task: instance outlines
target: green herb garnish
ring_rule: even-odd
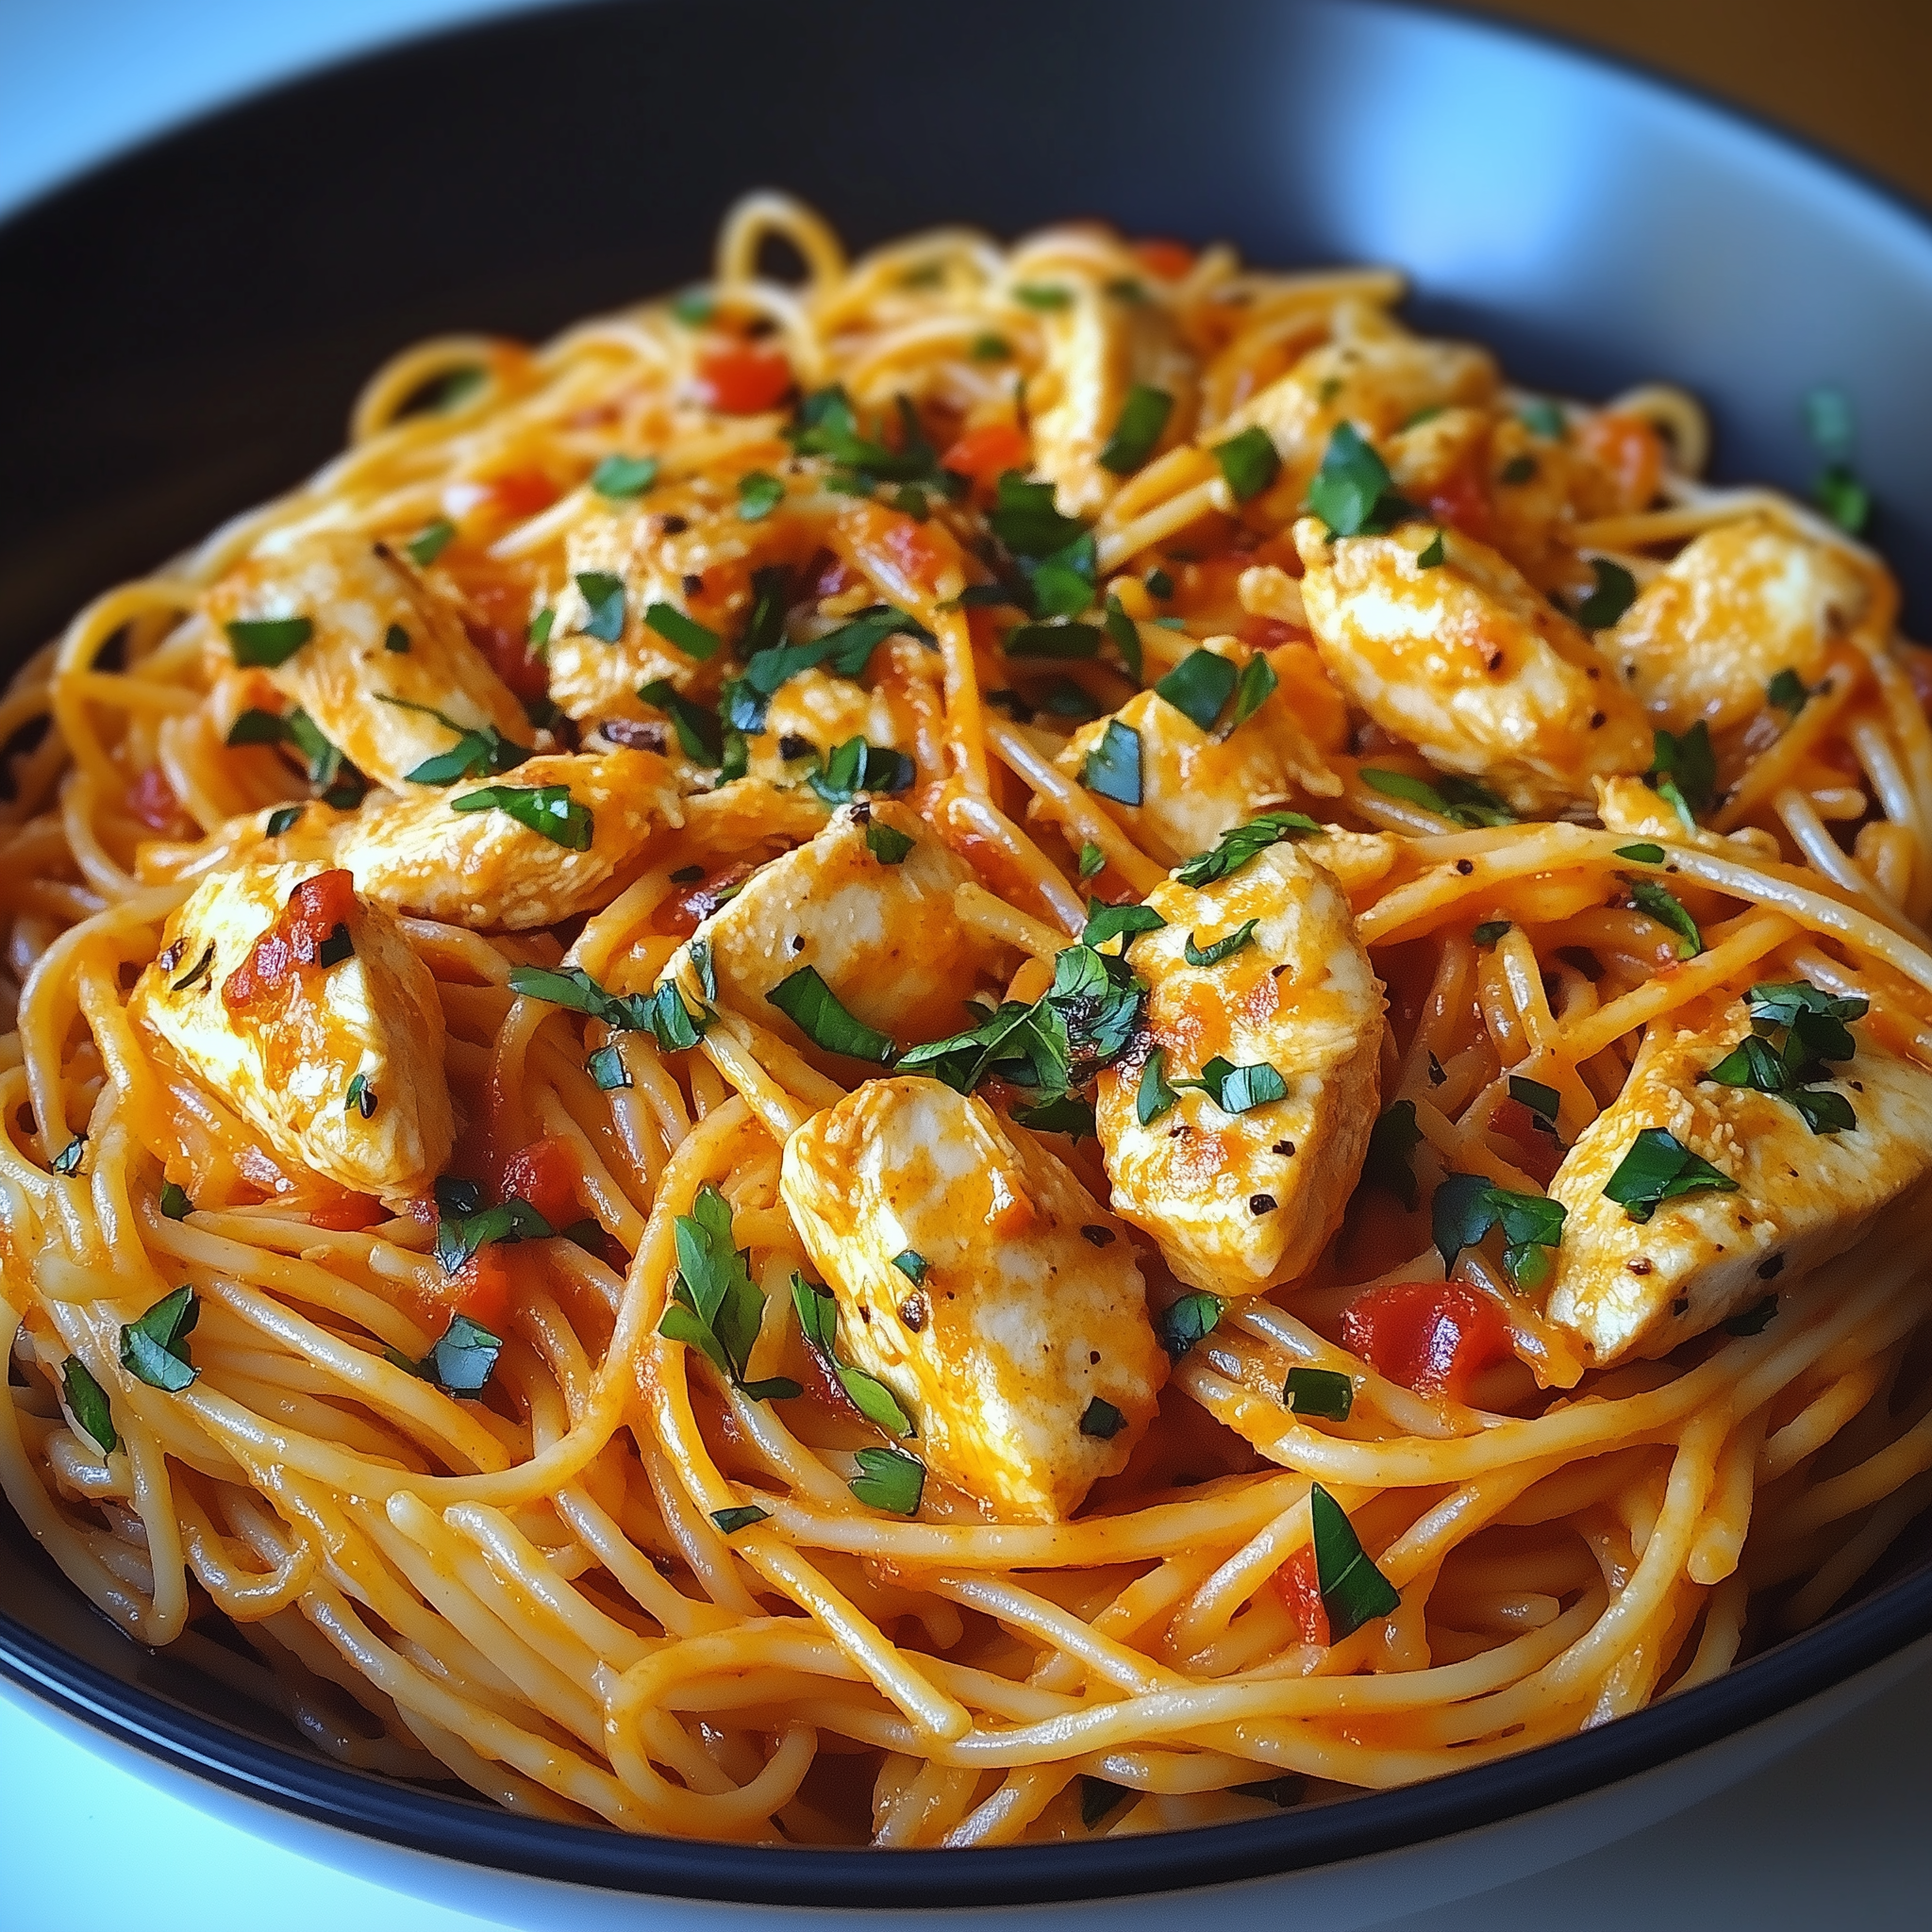
[[[1511,1192],[1474,1175],[1454,1173],[1445,1175],[1437,1191],[1431,1208],[1433,1239],[1447,1271],[1463,1248],[1477,1245],[1492,1229],[1501,1228],[1505,1242],[1503,1263],[1514,1286],[1526,1291],[1538,1287],[1548,1274],[1552,1256],[1559,1243],[1567,1210],[1561,1203],[1538,1195]]]
[[[1321,824],[1305,814],[1288,809],[1264,813],[1223,834],[1213,850],[1194,856],[1178,868],[1174,876],[1183,885],[1197,887],[1218,881],[1240,870],[1272,844],[1321,832]]]
[[[568,785],[535,787],[492,786],[450,800],[450,810],[467,813],[497,808],[527,828],[570,850],[587,851],[592,842],[593,824],[591,810],[573,800]]]
[[[1098,456],[1100,465],[1116,475],[1126,475],[1142,467],[1158,444],[1171,416],[1174,399],[1169,392],[1139,382],[1131,387],[1119,413],[1111,436]]]
[[[185,1390],[199,1374],[192,1363],[187,1340],[198,1322],[199,1303],[192,1286],[185,1285],[156,1303],[134,1323],[121,1327],[119,1352],[124,1368],[145,1384],[172,1393]]]
[[[909,1439],[917,1432],[891,1390],[876,1377],[841,1360],[835,1350],[839,1308],[834,1295],[808,1280],[795,1271],[791,1278],[791,1293],[803,1335],[833,1372],[847,1395],[867,1420],[897,1436]]]
[[[1346,1373],[1299,1366],[1288,1370],[1282,1402],[1292,1413],[1345,1422],[1353,1409],[1354,1380]]]
[[[1699,1191],[1736,1191],[1739,1183],[1683,1145],[1672,1133],[1658,1127],[1641,1130],[1603,1189],[1604,1196],[1624,1208],[1630,1221],[1646,1224],[1663,1202]]]
[[[1400,1594],[1367,1556],[1344,1510],[1320,1484],[1314,1484],[1309,1498],[1318,1584],[1328,1623],[1331,1642],[1340,1642],[1367,1624],[1390,1616],[1400,1605]]]
[[[896,1049],[891,1037],[858,1021],[840,1002],[816,968],[807,965],[794,971],[766,993],[767,1002],[785,1013],[814,1044],[825,1051],[881,1064],[891,1064]]]

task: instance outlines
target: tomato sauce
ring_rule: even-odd
[[[317,874],[295,888],[275,923],[223,984],[221,996],[225,1007],[235,1014],[274,997],[293,981],[298,972],[318,968],[323,947],[339,926],[344,926],[358,909],[351,873],[333,869]]]
[[[126,804],[131,814],[157,833],[180,832],[184,824],[179,801],[162,769],[157,764],[144,769],[127,790]]]
[[[1368,1290],[1349,1304],[1342,1316],[1342,1343],[1388,1379],[1425,1396],[1463,1400],[1471,1381],[1486,1368],[1509,1358],[1513,1352],[1502,1316],[1493,1304],[1474,1290],[1453,1282],[1402,1282]]]
[[[504,1164],[499,1185],[503,1199],[517,1195],[528,1203],[555,1229],[559,1231],[581,1218],[579,1196],[581,1175],[576,1156],[567,1141],[558,1137],[543,1137],[515,1152]]]

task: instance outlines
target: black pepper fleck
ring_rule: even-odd
[[[1757,1272],[1760,1279],[1769,1280],[1774,1278],[1782,1272],[1786,1259],[1782,1254],[1774,1254],[1760,1265]]]
[[[898,1313],[901,1323],[909,1330],[916,1333],[923,1331],[927,1320],[927,1307],[923,1296],[915,1294],[907,1298],[899,1307]]]
[[[1459,875],[1466,876],[1472,875],[1474,870],[1474,861],[1465,858],[1456,861],[1455,869]]]
[[[704,579],[701,573],[685,573],[681,580],[684,592],[687,596],[695,596],[701,593],[704,588]]]
[[[1112,1243],[1116,1237],[1112,1230],[1098,1224],[1088,1224],[1082,1226],[1080,1231],[1084,1239],[1097,1248],[1103,1248]]]
[[[1647,1275],[1653,1272],[1654,1264],[1649,1258],[1640,1257],[1631,1260],[1626,1264],[1629,1272],[1640,1276]]]
[[[1257,1192],[1249,1197],[1249,1207],[1252,1213],[1257,1216],[1274,1211],[1277,1204],[1274,1196],[1265,1192]]]
[[[660,521],[660,529],[663,535],[672,536],[684,533],[689,527],[688,520],[679,515],[670,514],[662,517]]]
[[[815,748],[809,740],[798,734],[787,733],[780,737],[778,748],[781,759],[788,760],[799,758],[812,754]]]
[[[1281,1140],[1273,1144],[1273,1152],[1284,1158],[1292,1158],[1296,1151],[1295,1145],[1291,1140]]]

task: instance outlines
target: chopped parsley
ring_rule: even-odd
[[[892,793],[908,790],[917,773],[909,756],[889,748],[870,746],[862,735],[841,743],[826,759],[822,770],[808,774],[808,782],[818,797],[832,805],[848,804],[861,792]]]
[[[377,700],[400,708],[427,715],[457,735],[457,743],[446,751],[423,761],[405,775],[408,782],[444,786],[462,780],[507,773],[535,754],[532,749],[504,738],[493,724],[467,727],[436,708],[378,691]]]
[[[1438,1187],[1431,1209],[1433,1238],[1445,1270],[1452,1269],[1461,1249],[1477,1245],[1492,1229],[1501,1229],[1505,1242],[1502,1263],[1518,1290],[1532,1291],[1546,1278],[1554,1251],[1558,1246],[1567,1211],[1562,1204],[1543,1196],[1512,1192],[1475,1175],[1451,1172]]]
[[[1533,434],[1549,441],[1562,441],[1567,434],[1567,421],[1561,407],[1554,401],[1539,398],[1524,403],[1518,410],[1518,418]]]
[[[1113,642],[1128,674],[1138,686],[1144,680],[1143,652],[1138,627],[1114,594],[1109,592],[1106,606],[1105,633]]]
[[[771,699],[787,681],[809,669],[824,666],[840,676],[856,679],[862,674],[877,645],[895,632],[924,638],[928,635],[913,618],[891,607],[879,606],[861,612],[843,625],[809,642],[796,644],[778,641],[752,651],[742,678],[732,688],[732,722],[741,731],[763,731]],[[782,606],[777,610],[778,623],[782,625]]]
[[[1165,429],[1173,410],[1174,398],[1168,391],[1139,382],[1131,387],[1119,413],[1111,436],[1097,457],[1102,467],[1123,476],[1140,469],[1148,459]]]
[[[60,1372],[66,1406],[79,1427],[105,1456],[117,1448],[119,1440],[112,1422],[108,1398],[96,1379],[77,1357],[68,1356]]]
[[[1861,997],[1832,998],[1806,981],[1754,985],[1746,997],[1753,1030],[1702,1078],[1734,1088],[1750,1088],[1790,1101],[1815,1135],[1851,1130],[1857,1124],[1852,1104],[1835,1090],[1814,1084],[1830,1077],[1828,1062],[1845,1062],[1856,1057],[1857,1043],[1846,1023],[1863,1017],[1870,1003]]]
[[[265,837],[278,838],[286,834],[301,820],[305,808],[300,805],[291,805],[275,808],[267,817],[264,826]]]
[[[1341,1641],[1367,1624],[1391,1616],[1400,1605],[1400,1594],[1367,1556],[1344,1510],[1320,1484],[1312,1485],[1309,1499],[1318,1585],[1327,1617],[1331,1643]]]
[[[491,1208],[480,1208],[480,1190],[475,1182],[465,1183],[451,1175],[438,1182],[436,1191],[440,1215],[434,1248],[437,1258],[448,1275],[458,1274],[486,1242],[511,1246],[525,1240],[549,1240],[558,1231],[530,1203],[514,1194]]]
[[[419,567],[426,568],[432,565],[457,535],[455,525],[446,519],[436,519],[405,544],[406,552]]]
[[[1197,649],[1156,683],[1154,692],[1204,731],[1211,730],[1224,707],[1234,692],[1241,673],[1233,660],[1205,649]]]
[[[770,1512],[756,1505],[743,1505],[710,1512],[710,1520],[721,1534],[728,1538],[740,1530],[769,1519]]]
[[[392,654],[408,654],[410,649],[410,640],[407,629],[399,624],[392,623],[387,628],[384,641],[386,650]]]
[[[968,353],[972,359],[979,361],[999,361],[1010,359],[1012,353],[1011,347],[1005,339],[991,332],[984,332],[975,337],[970,345]]]
[[[612,1030],[652,1031],[663,1051],[684,1051],[695,1046],[715,1017],[707,1008],[693,1015],[686,1007],[676,986],[668,979],[651,994],[612,995],[580,968],[558,971],[531,966],[512,967],[508,982],[513,994],[540,999],[598,1020]]]
[[[1064,286],[1039,284],[1017,284],[1009,291],[1013,298],[1024,306],[1039,311],[1058,311],[1071,307],[1074,300],[1073,291]]]
[[[1262,493],[1275,481],[1281,467],[1280,456],[1267,431],[1257,424],[1210,450],[1237,504],[1245,504]]]
[[[765,999],[792,1021],[813,1044],[825,1051],[871,1062],[890,1065],[895,1055],[894,1041],[888,1036],[856,1019],[839,1000],[815,967],[806,965],[790,974],[768,992]]]
[[[864,1447],[855,1453],[859,1474],[849,1480],[848,1487],[857,1500],[870,1507],[908,1518],[918,1513],[926,1471],[919,1459],[896,1448]]]
[[[1143,933],[1161,929],[1167,924],[1158,912],[1145,905],[1105,906],[1097,900],[1090,900],[1088,920],[1080,936],[1080,944],[1096,948],[1116,938],[1125,938],[1130,943],[1132,938]]]
[[[708,766],[721,765],[724,756],[724,728],[718,716],[676,691],[668,679],[658,678],[640,686],[637,694],[641,700],[667,713],[682,751],[696,763]],[[757,724],[745,725],[736,708],[727,701],[733,725],[740,729],[761,729],[762,713]]]
[[[1264,813],[1223,834],[1213,850],[1191,858],[1173,874],[1182,884],[1194,888],[1218,881],[1242,868],[1272,844],[1321,832],[1321,824],[1305,814],[1288,809]]]
[[[1441,774],[1434,783],[1403,772],[1364,766],[1357,773],[1364,783],[1378,792],[1411,803],[1465,828],[1511,824],[1517,821],[1499,796],[1473,779]]]
[[[915,1251],[908,1249],[893,1257],[891,1264],[916,1285],[924,1285],[929,1265],[925,1257]]]
[[[1217,1326],[1222,1309],[1221,1299],[1208,1291],[1193,1291],[1183,1295],[1155,1315],[1154,1325],[1157,1338],[1172,1360],[1177,1362]]]
[[[1087,789],[1101,796],[1130,807],[1140,807],[1143,798],[1141,734],[1135,728],[1122,724],[1118,718],[1109,718],[1101,738],[1087,754],[1082,767],[1082,781]]]
[[[587,618],[582,627],[584,633],[608,643],[620,641],[625,624],[625,591],[623,579],[609,572],[587,571],[575,574],[575,581],[588,607]]]
[[[1144,1063],[1136,1096],[1136,1115],[1141,1126],[1148,1126],[1177,1105],[1178,1095],[1164,1076],[1165,1049],[1157,1046],[1150,1051]]]
[[[344,1113],[354,1108],[366,1120],[374,1117],[379,1103],[375,1090],[369,1082],[366,1074],[359,1071],[352,1076],[346,1091],[343,1105]]]
[[[1158,566],[1148,572],[1143,580],[1144,587],[1150,595],[1161,601],[1171,600],[1174,594],[1175,587],[1170,575],[1163,569]]]
[[[909,853],[915,841],[912,837],[874,817],[868,821],[865,830],[865,841],[869,854],[882,865],[899,865]]]
[[[1278,678],[1267,658],[1257,652],[1243,668],[1236,688],[1235,708],[1228,729],[1230,734],[1257,711],[1278,688]]]
[[[903,394],[896,398],[901,441],[896,449],[859,435],[854,406],[842,387],[835,386],[803,397],[787,437],[800,454],[827,456],[846,473],[829,478],[832,489],[869,495],[878,481],[919,482],[950,496],[963,482],[941,468],[937,452],[924,435],[912,401]]]
[[[596,1049],[586,1058],[585,1069],[600,1091],[609,1091],[631,1088],[635,1082],[625,1064],[618,1043],[611,1041]]]
[[[1046,482],[1031,483],[1017,472],[1007,472],[998,478],[995,503],[987,519],[994,534],[1014,557],[1023,559],[1045,559],[1066,549],[1090,533],[1080,520],[1064,516],[1056,508],[1054,485]]]
[[[726,1199],[708,1182],[699,1189],[690,1214],[675,1217],[674,1228],[678,1268],[671,1286],[671,1302],[660,1318],[658,1334],[698,1349],[730,1383],[755,1401],[790,1398],[802,1392],[798,1383],[780,1377],[749,1384],[745,1379],[746,1363],[759,1332],[765,1299],[749,1274],[746,1255],[733,1244],[733,1213]]]
[[[240,667],[278,668],[313,636],[313,624],[306,615],[282,618],[229,621],[224,626],[230,641],[233,660]]]
[[[1507,1090],[1510,1097],[1525,1108],[1531,1114],[1539,1129],[1553,1132],[1560,1110],[1561,1097],[1557,1089],[1524,1076],[1511,1074],[1507,1079]]]
[[[1079,623],[1056,622],[1023,625],[1008,630],[1002,638],[1002,646],[1008,658],[1063,660],[1082,660],[1096,658],[1105,633],[1100,627]],[[1076,608],[1085,608],[1085,600]]]
[[[1647,1224],[1660,1204],[1698,1191],[1736,1191],[1739,1183],[1685,1146],[1670,1131],[1649,1127],[1641,1131],[1602,1191],[1605,1196],[1624,1208],[1631,1221]]]
[[[590,808],[573,800],[568,785],[538,787],[493,786],[452,799],[449,808],[458,813],[499,809],[520,824],[571,851],[588,851],[593,840],[593,820]]]
[[[1108,861],[1104,850],[1091,841],[1083,841],[1078,854],[1077,864],[1078,876],[1083,881],[1091,879],[1104,870]]]
[[[1494,946],[1511,928],[1513,923],[1506,918],[1477,924],[1472,930],[1472,941],[1477,947],[1486,949]]]
[[[206,978],[212,965],[215,953],[214,943],[210,941],[207,945],[194,965],[181,978],[171,983],[171,991],[177,993],[191,990]]]
[[[737,488],[739,517],[744,522],[756,522],[764,518],[784,500],[786,490],[782,479],[761,471],[753,471],[740,478]]]
[[[1107,1400],[1096,1396],[1091,1400],[1079,1420],[1079,1431],[1082,1436],[1105,1441],[1109,1441],[1125,1426],[1125,1417],[1119,1407]]]
[[[1195,967],[1211,967],[1240,952],[1252,941],[1258,920],[1251,917],[1232,932],[1204,948],[1198,946],[1191,933],[1184,942],[1184,957],[1187,964]]]
[[[1539,465],[1535,457],[1526,453],[1521,453],[1507,461],[1498,474],[1498,480],[1506,486],[1519,486],[1531,480],[1538,475]]]
[[[1775,674],[1767,686],[1767,700],[1772,706],[1783,710],[1793,720],[1799,715],[1814,692],[1811,688],[1807,686],[1794,669],[1788,667]]]
[[[1755,1304],[1721,1324],[1724,1332],[1735,1336],[1749,1337],[1760,1334],[1777,1313],[1779,1297],[1774,1292],[1766,1295]]]
[[[608,499],[620,501],[634,499],[652,488],[658,476],[660,465],[658,458],[650,456],[634,458],[613,453],[602,458],[591,473],[590,483],[594,492]]]
[[[192,1287],[185,1285],[156,1303],[134,1323],[122,1326],[118,1352],[124,1367],[140,1381],[170,1393],[186,1389],[197,1376],[186,1340],[198,1323],[199,1304]]]
[[[1238,1066],[1218,1055],[1206,1062],[1200,1078],[1173,1082],[1174,1088],[1203,1091],[1225,1114],[1238,1115],[1285,1098],[1288,1091],[1284,1078],[1267,1062]]]
[[[1288,1371],[1283,1392],[1283,1403],[1292,1413],[1338,1421],[1347,1421],[1353,1408],[1354,1380],[1344,1373],[1300,1365]]]
[[[1836,388],[1819,387],[1806,397],[1806,416],[1810,438],[1825,463],[1813,482],[1813,499],[1832,521],[1850,534],[1858,535],[1869,522],[1872,507],[1870,493],[1850,468],[1854,442],[1854,418],[1849,399]]]
[[[66,1177],[74,1176],[78,1173],[88,1139],[86,1132],[75,1133],[50,1163],[51,1172]]]
[[[876,1377],[841,1360],[835,1351],[839,1306],[830,1291],[806,1280],[802,1273],[793,1272],[791,1291],[803,1335],[835,1374],[847,1395],[867,1420],[899,1437],[911,1438],[917,1431],[891,1389]]]
[[[1576,614],[1578,624],[1592,632],[1615,625],[1635,600],[1638,591],[1635,578],[1627,569],[1608,558],[1593,558],[1591,561],[1596,586],[1578,605]]]
[[[1657,880],[1646,876],[1626,878],[1631,898],[1637,908],[1667,926],[1676,935],[1675,949],[1680,958],[1688,959],[1696,957],[1705,950],[1700,930],[1687,910],[1673,893]]]
[[[166,1218],[178,1221],[194,1210],[194,1204],[184,1189],[172,1181],[164,1181],[159,1194],[158,1205],[160,1213]]]
[[[1326,525],[1330,538],[1384,533],[1411,511],[1412,507],[1398,495],[1384,460],[1346,419],[1334,426],[1320,467],[1308,489],[1307,508]]]
[[[1707,722],[1700,720],[1681,736],[1660,728],[1654,731],[1654,757],[1649,774],[1659,795],[1672,805],[1689,833],[1696,830],[1696,814],[1709,810],[1717,799],[1716,762]]]
[[[1657,865],[1663,863],[1667,855],[1663,846],[1654,842],[1642,841],[1614,849],[1616,856],[1635,863]]]
[[[1442,566],[1445,561],[1445,552],[1443,531],[1438,527],[1424,549],[1415,556],[1415,562],[1419,568],[1427,569]]]
[[[697,661],[708,661],[720,648],[722,641],[716,632],[667,603],[654,602],[645,608],[644,622],[649,628]]]

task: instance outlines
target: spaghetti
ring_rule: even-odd
[[[1708,488],[1697,406],[1660,387],[1594,408],[1509,390],[1482,350],[1409,336],[1386,271],[1287,275],[1074,226],[1014,246],[942,229],[851,260],[812,213],[758,194],[726,220],[712,283],[524,345],[452,336],[399,356],[363,391],[343,456],[172,566],[92,603],[0,702],[13,780],[3,881],[12,1025],[0,1044],[0,1315],[12,1364],[0,1482],[64,1574],[134,1640],[176,1645],[352,1766],[470,1788],[530,1814],[718,1840],[969,1846],[1192,1825],[1431,1776],[1615,1718],[1828,1612],[1932,1496],[1925,1171],[1932,1162],[1932,736],[1890,575],[1845,530],[1775,492]]]

